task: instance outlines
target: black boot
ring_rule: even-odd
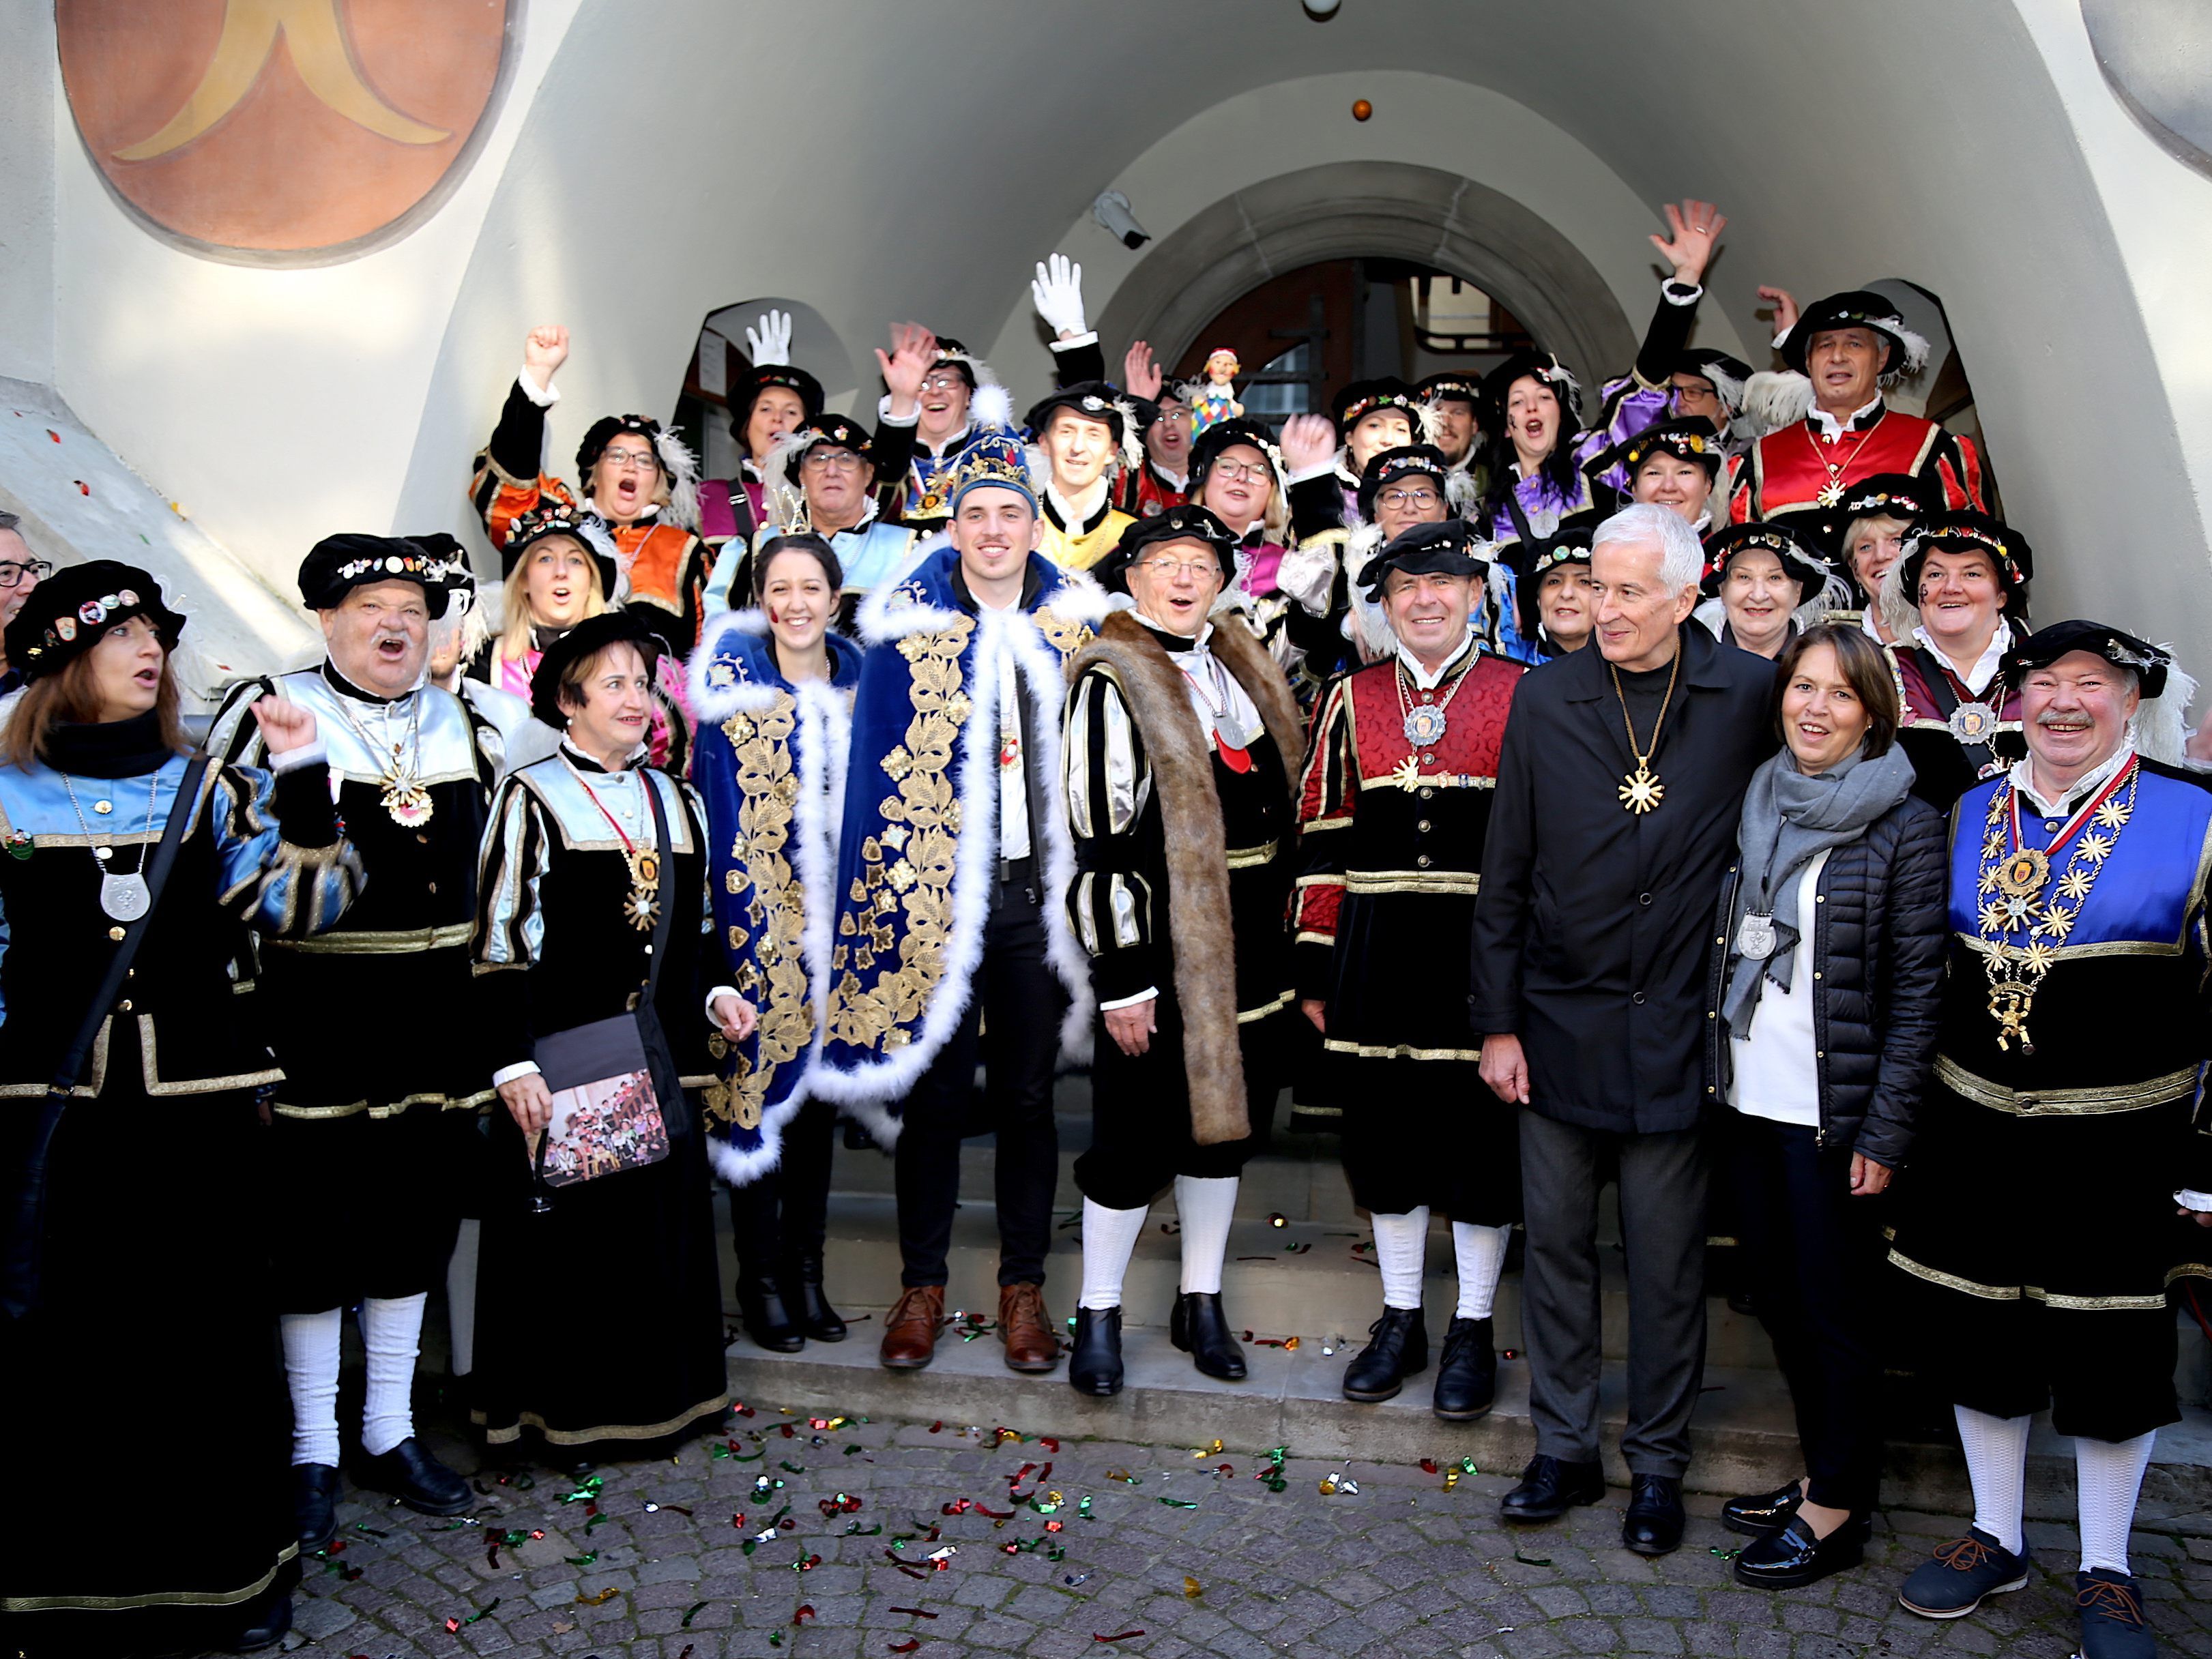
[[[1179,1293],[1171,1312],[1170,1339],[1175,1348],[1191,1354],[1198,1371],[1219,1380],[1243,1381],[1248,1373],[1241,1346],[1227,1325],[1219,1293]]]
[[[292,1466],[295,1512],[301,1554],[312,1554],[325,1548],[333,1539],[337,1525],[335,1510],[340,1491],[340,1476],[337,1468],[317,1463],[304,1463]]]
[[[1118,1307],[1100,1310],[1079,1307],[1068,1361],[1068,1380],[1078,1391],[1098,1397],[1110,1397],[1121,1391],[1124,1372],[1121,1343],[1121,1310]]]
[[[1402,1310],[1386,1306],[1381,1317],[1370,1327],[1370,1341],[1346,1369],[1342,1389],[1346,1398],[1364,1402],[1377,1402],[1394,1398],[1401,1390],[1403,1379],[1427,1368],[1429,1346],[1421,1309]]]
[[[1454,1422],[1470,1421],[1489,1412],[1495,1396],[1497,1364],[1492,1321],[1455,1317],[1448,1326],[1434,1388],[1433,1409],[1439,1419]]]
[[[788,1261],[781,1281],[786,1313],[805,1338],[828,1342],[843,1341],[848,1334],[848,1325],[823,1294],[823,1258],[817,1254],[794,1256]]]
[[[773,1279],[740,1279],[736,1291],[742,1323],[747,1334],[760,1347],[775,1352],[796,1352],[805,1348],[805,1335],[788,1311],[781,1289]]]
[[[230,1653],[240,1654],[264,1650],[282,1641],[292,1627],[292,1596],[289,1589],[272,1587],[246,1604],[241,1610],[241,1621],[225,1650]]]
[[[466,1480],[428,1453],[411,1435],[384,1455],[363,1455],[356,1468],[357,1484],[396,1496],[408,1507],[432,1516],[457,1515],[471,1507],[476,1500]]]

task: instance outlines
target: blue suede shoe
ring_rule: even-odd
[[[2030,1557],[2026,1551],[2015,1555],[1978,1528],[1972,1528],[1968,1536],[1938,1545],[1930,1558],[1909,1576],[1899,1595],[1899,1605],[1921,1616],[1939,1620],[1956,1619],[1972,1613],[1987,1595],[2021,1589],[2027,1582]]]
[[[2140,1595],[2132,1577],[2100,1567],[2076,1574],[2076,1607],[2081,1636],[2080,1659],[2148,1659],[2155,1651],[2155,1640],[2148,1629]]]

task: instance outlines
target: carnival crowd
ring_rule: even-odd
[[[823,1286],[837,1120],[894,1160],[902,1283],[884,1288],[881,1364],[927,1367],[940,1338],[963,1139],[991,1132],[1005,1363],[1108,1397],[1123,1387],[1124,1276],[1155,1198],[1174,1189],[1182,1262],[1169,1335],[1207,1377],[1246,1376],[1221,1279],[1241,1171],[1276,1119],[1336,1134],[1351,1197],[1372,1219],[1382,1301],[1342,1391],[1379,1402],[1428,1370],[1440,1419],[1479,1419],[1498,1391],[1493,1302],[1516,1226],[1535,1451],[1501,1519],[1540,1523],[1601,1497],[1600,1194],[1615,1183],[1628,1292],[1626,1547],[1675,1550],[1705,1356],[1709,1232],[1735,1237],[1797,1413],[1802,1477],[1726,1504],[1741,1583],[1780,1589],[1857,1565],[1881,1492],[1883,1369],[1903,1363],[1955,1409],[1974,1516],[1899,1587],[1908,1609],[1949,1620],[2028,1581],[2022,1492],[2032,1414],[2075,1438],[2082,1650],[2100,1659],[2152,1650],[2127,1537],[2157,1429],[2178,1419],[2173,1280],[2203,1273],[2212,1181],[2197,1109],[2205,1060],[2212,790],[2185,752],[2190,682],[2166,649],[2101,621],[2029,618],[2030,544],[1998,515],[1975,442],[1889,402],[1929,348],[1878,293],[1775,303],[1775,369],[1688,343],[1722,216],[1692,200],[1652,240],[1669,270],[1635,362],[1589,398],[1556,357],[1521,350],[1485,375],[1361,380],[1279,428],[1243,411],[1232,353],[1181,386],[1135,342],[1113,382],[1071,264],[1036,268],[1058,381],[1019,417],[985,362],[915,325],[892,329],[873,423],[833,412],[769,313],[727,402],[739,473],[705,481],[670,429],[636,414],[594,420],[564,480],[545,458],[567,331],[535,327],[468,488],[506,576],[483,592],[453,536],[331,535],[298,572],[326,654],[230,687],[204,745],[186,737],[174,653],[188,623],[147,571],[109,560],[52,568],[0,518],[7,723],[0,734],[0,1095],[6,1095],[3,1418],[44,1518],[0,1554],[4,1607],[29,1651],[270,1645],[284,1635],[298,1556],[329,1545],[344,1480],[451,1516],[472,1495],[416,1437],[411,1392],[428,1293],[446,1286],[454,1357],[486,1459],[649,1456],[714,1425],[730,1405],[711,1181],[727,1188],[744,1339],[776,1353],[849,1334]],[[95,1549],[157,1370],[160,1408],[204,1458],[200,1521],[154,1553]],[[1045,1295],[1058,1156],[1054,1081],[1088,1067],[1079,1287]],[[1421,1297],[1431,1218],[1449,1218],[1457,1297],[1434,1349]],[[367,1361],[361,1421],[343,1437],[337,1403],[349,1311]]]

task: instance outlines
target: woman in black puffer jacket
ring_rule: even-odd
[[[1875,1202],[1910,1149],[1915,1110],[1933,1057],[1947,923],[1947,835],[1942,816],[1911,793],[1913,769],[1894,741],[1899,714],[1894,680],[1881,649],[1860,629],[1823,624],[1791,641],[1778,663],[1776,720],[1785,747],[1753,776],[1739,828],[1739,854],[1717,909],[1710,988],[1707,1094],[1720,1109],[1719,1136],[1762,1318],[1791,1390],[1808,1475],[1778,1492],[1733,1500],[1723,1511],[1725,1524],[1758,1538],[1735,1561],[1739,1582],[1776,1589],[1810,1583],[1860,1560],[1878,1490],[1881,1451],[1873,1327],[1881,1242]]]

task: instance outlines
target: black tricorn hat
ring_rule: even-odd
[[[74,659],[89,651],[108,631],[135,617],[143,617],[151,623],[166,649],[174,649],[186,619],[167,606],[159,584],[148,571],[115,560],[98,560],[63,567],[36,586],[4,630],[6,657],[28,683],[60,671]]]

